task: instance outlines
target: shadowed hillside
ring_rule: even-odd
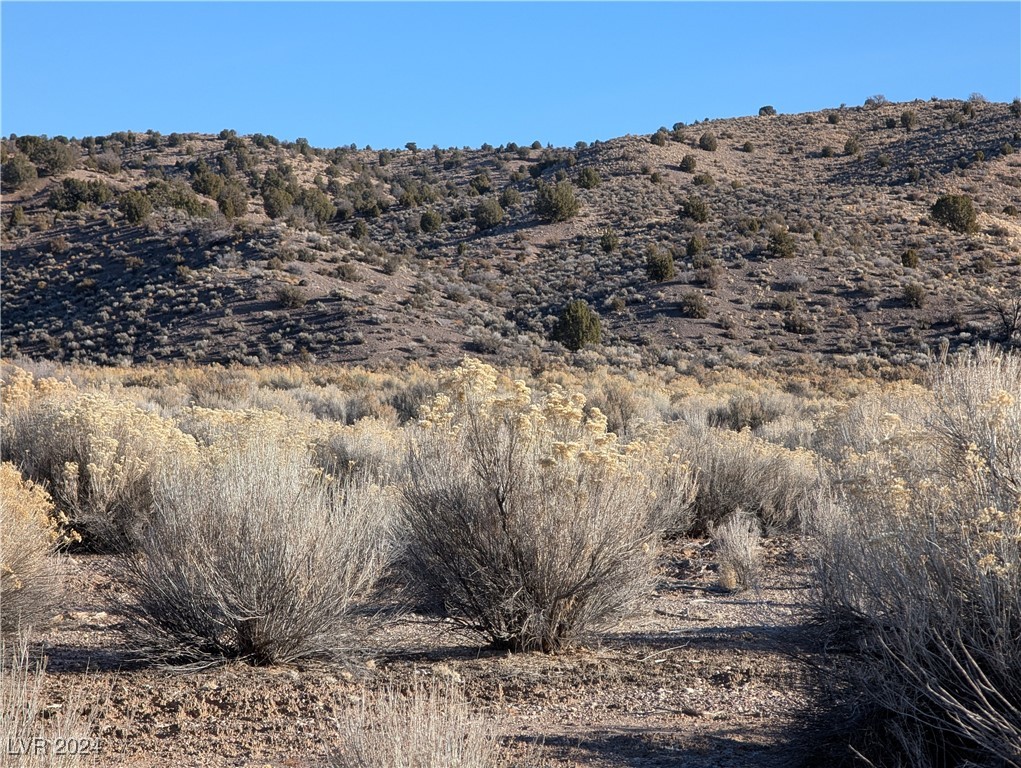
[[[173,360],[258,363],[277,361],[453,361],[468,352],[537,365],[547,355],[585,364],[675,364],[687,359],[750,365],[823,355],[849,367],[915,362],[940,349],[987,340],[1017,345],[1021,334],[1021,104],[945,101],[890,104],[875,98],[868,105],[795,115],[763,115],[662,128],[656,133],[561,149],[514,143],[470,149],[319,149],[266,136],[130,133],[73,140],[18,137],[3,141],[3,355],[103,363]],[[555,340],[578,346],[558,316],[573,299],[584,299],[599,316],[601,339],[573,353]],[[973,203],[975,219],[962,223],[933,216],[933,205],[943,195],[961,195]]]

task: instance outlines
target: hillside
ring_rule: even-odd
[[[469,352],[527,364],[571,356],[580,364],[675,365],[686,359],[742,365],[825,358],[850,367],[911,363],[941,349],[988,340],[1011,345],[1021,337],[1021,106],[971,100],[891,104],[879,98],[864,107],[708,121],[566,149],[511,144],[475,149],[318,149],[265,136],[129,133],[75,140],[19,137],[3,141],[3,355],[78,362],[186,361],[257,364],[278,361],[448,363]],[[585,299],[601,317],[602,341],[573,354],[552,340],[560,311],[574,298]],[[563,221],[544,221],[536,214],[537,182],[551,184],[568,180],[579,208]],[[933,219],[931,206],[944,194],[966,195],[978,211],[974,232],[958,232]],[[646,269],[650,254],[676,267],[654,282]]]

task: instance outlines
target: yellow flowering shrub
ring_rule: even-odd
[[[536,394],[522,381],[503,381],[492,367],[470,357],[449,375],[443,391],[423,410],[418,429],[412,434],[403,507],[408,575],[424,604],[431,604],[456,623],[503,648],[554,652],[572,644],[586,632],[612,625],[630,612],[649,587],[659,543],[671,509],[659,496],[667,490],[684,499],[690,497],[692,477],[676,456],[666,456],[654,441],[636,440],[625,443],[606,429],[606,417],[596,409],[586,410],[584,397],[553,386],[545,394]],[[671,487],[664,488],[664,477],[671,478]]]
[[[909,760],[918,761],[917,744],[930,742],[934,728],[946,736],[923,759],[932,764],[1013,764],[1021,741],[1021,559],[1021,362],[1018,358],[981,351],[936,370],[932,392],[915,389],[870,396],[851,407],[837,426],[831,452],[836,501],[817,527],[822,539],[819,560],[820,608],[846,631],[849,624],[862,636],[865,651],[851,669],[850,688],[865,693],[880,710],[894,714],[890,735]]]
[[[18,469],[11,462],[3,462],[0,466],[0,632],[6,634],[14,632],[20,625],[31,624],[33,620],[44,617],[58,590],[60,578],[58,561],[52,553],[61,538],[50,497],[42,487],[23,479]]]
[[[43,379],[32,382],[31,390],[24,376],[18,375],[5,391],[4,452],[32,478],[47,483],[57,504],[69,519],[71,526],[96,545],[115,548],[130,540],[151,504],[151,480],[154,469],[169,455],[184,456],[195,454],[196,442],[172,423],[129,402],[116,400],[103,393],[78,391],[73,385]]]

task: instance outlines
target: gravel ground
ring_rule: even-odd
[[[266,669],[235,663],[193,672],[168,671],[132,654],[117,607],[123,594],[112,559],[96,556],[77,557],[68,598],[71,605],[35,638],[46,643],[48,699],[58,705],[75,689],[92,704],[101,741],[100,766],[322,767],[337,738],[334,724],[365,689],[430,677],[456,681],[510,746],[512,766],[684,766],[692,768],[794,765],[807,759],[799,723],[812,706],[810,664],[819,651],[807,608],[809,575],[799,541],[787,537],[767,540],[764,573],[759,588],[731,594],[717,588],[712,548],[703,541],[677,541],[665,551],[659,585],[643,616],[564,655],[491,653],[445,627],[409,615],[371,636],[372,655],[343,665],[299,664]]]

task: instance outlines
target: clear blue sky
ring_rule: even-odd
[[[965,98],[978,91],[990,100],[1008,101],[1021,94],[1021,2],[990,3],[307,3],[2,3],[2,133],[84,136],[127,130],[268,133],[283,139],[307,138],[314,146],[400,147],[412,140],[424,148],[539,141],[562,145],[649,131],[679,121],[752,114],[767,103],[786,113],[859,103],[876,93],[895,101],[932,97]]]

